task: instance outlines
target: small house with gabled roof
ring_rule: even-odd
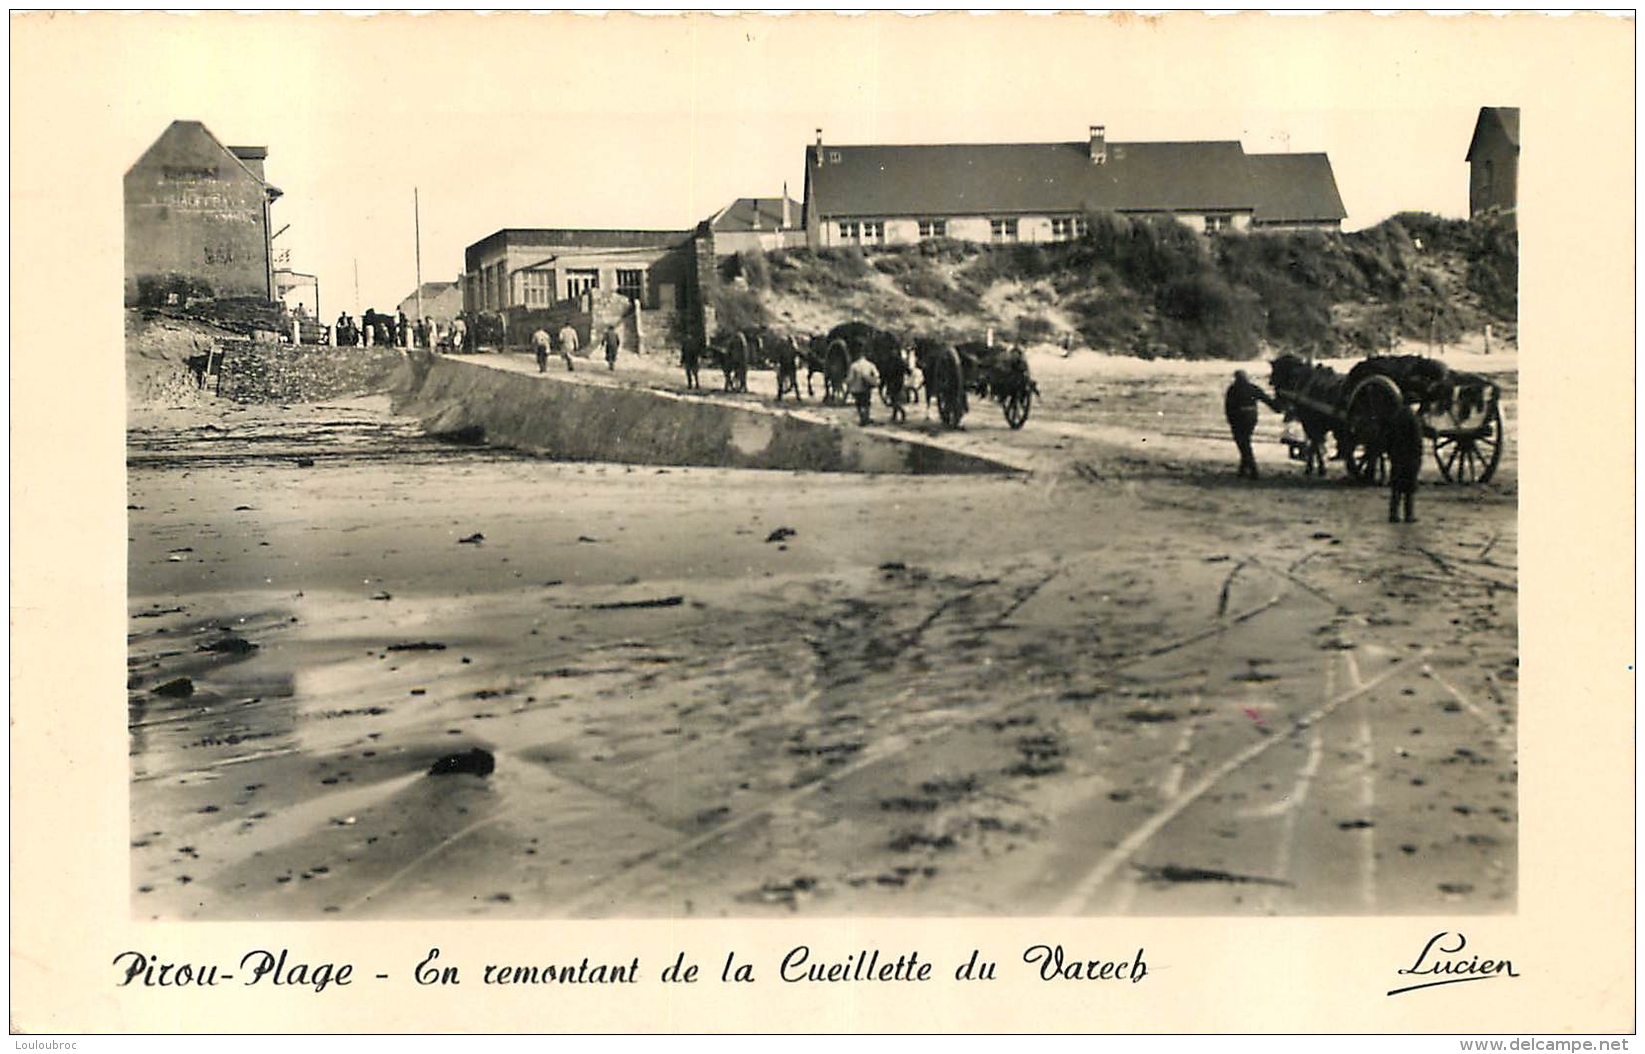
[[[800,223],[802,204],[790,198],[785,183],[782,196],[772,198],[737,198],[707,220],[712,235],[716,255],[723,256],[746,250],[766,251],[805,245],[804,230]]]
[[[984,242],[1050,242],[1078,237],[1088,214],[1105,210],[1136,215],[1170,215],[1200,231],[1307,228],[1337,230],[1346,216],[1326,154],[1248,155],[1238,141],[1162,142],[1109,142],[1101,125],[1092,125],[1086,141],[1058,143],[912,145],[827,145],[820,136],[806,151],[804,224],[810,246],[905,244],[942,237]]]
[[[1470,164],[1470,216],[1493,208],[1509,212],[1517,210],[1517,163],[1519,151],[1519,107],[1486,107],[1480,109],[1465,160]]]
[[[412,319],[417,318],[420,305],[423,317],[432,317],[442,324],[452,322],[463,310],[463,291],[461,281],[429,281],[422,284],[420,291],[415,289],[396,306],[396,311]]]

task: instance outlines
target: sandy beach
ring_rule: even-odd
[[[1483,486],[1442,485],[1427,462],[1414,525],[1387,525],[1385,491],[1305,477],[1278,441],[1280,420],[1265,411],[1258,437],[1263,480],[1238,480],[1219,400],[1233,364],[1143,362],[1041,352],[1031,362],[1045,397],[1020,433],[981,401],[950,442],[1033,468],[1003,477],[881,476],[556,462],[494,448],[435,443],[378,395],[314,405],[134,408],[128,420],[132,906],[139,919],[865,915],[1490,913],[1513,910],[1517,891],[1517,477],[1514,438],[1515,356],[1453,355],[1457,368],[1488,369],[1503,386],[1510,442],[1495,479]],[[579,368],[576,382],[681,388],[671,367],[630,357],[615,375]],[[494,759],[488,775],[429,772],[477,747]],[[749,400],[769,399],[770,374],[755,373]],[[534,374],[529,355],[487,363]],[[846,409],[810,407],[849,428]]]

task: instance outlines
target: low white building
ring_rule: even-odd
[[[1092,126],[1086,141],[1063,143],[912,145],[828,145],[821,136],[807,150],[803,225],[809,247],[907,244],[939,237],[997,243],[1061,241],[1080,236],[1087,215],[1097,212],[1170,215],[1197,230],[1310,229],[1339,230],[1345,213],[1326,154],[1249,155],[1239,142],[1108,142],[1103,126]]]

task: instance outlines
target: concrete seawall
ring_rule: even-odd
[[[875,473],[955,474],[1015,472],[1018,467],[879,430],[848,427],[759,405],[582,381],[558,374],[523,374],[414,351],[394,391],[394,411],[419,416],[428,432],[476,439],[565,459],[638,464]]]

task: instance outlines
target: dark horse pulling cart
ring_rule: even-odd
[[[1500,462],[1504,441],[1499,384],[1479,375],[1454,371],[1441,362],[1419,356],[1374,357],[1358,363],[1344,376],[1325,366],[1311,365],[1293,355],[1284,355],[1273,361],[1270,380],[1279,407],[1302,423],[1308,441],[1298,444],[1312,471],[1315,459],[1324,473],[1323,442],[1326,433],[1336,436],[1337,452],[1353,479],[1382,484],[1387,476],[1386,433],[1395,411],[1402,405],[1412,406],[1421,422],[1425,437],[1432,441],[1435,462],[1444,479],[1464,484],[1489,482]]]

